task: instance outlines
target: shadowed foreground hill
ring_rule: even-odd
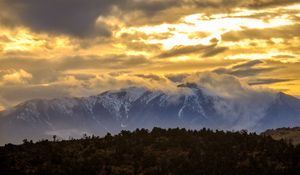
[[[165,129],[155,128],[150,132],[144,129],[131,132],[127,131],[123,131],[118,135],[112,136],[108,133],[104,138],[92,137],[85,137],[79,140],[59,141],[43,141],[36,143],[29,142],[25,140],[24,144],[17,146],[9,144],[0,148],[0,174],[100,174],[189,174],[194,174],[213,175],[218,174],[227,175],[274,175],[272,174],[280,175],[284,174],[295,175],[300,174],[300,146],[296,147],[283,141],[276,141],[269,137],[243,132],[229,132],[217,131],[215,132],[205,129],[198,131],[187,131],[184,129]]]

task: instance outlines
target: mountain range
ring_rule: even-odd
[[[176,92],[168,92],[140,87],[131,87],[118,90],[107,91],[95,96],[76,98],[40,99],[36,99],[24,102],[10,109],[0,112],[0,144],[10,143],[20,143],[24,138],[36,140],[43,138],[49,138],[56,134],[59,138],[66,139],[80,137],[84,134],[88,134],[103,135],[107,133],[117,133],[122,130],[132,130],[138,128],[153,128],[154,126],[166,128],[182,127],[190,129],[199,129],[205,127],[214,129],[233,130],[237,130],[246,129],[252,131],[260,132],[272,128],[286,127],[295,126],[300,124],[300,100],[281,92],[277,93],[267,100],[253,99],[246,101],[222,96],[209,93],[204,89],[192,83],[178,85]]]

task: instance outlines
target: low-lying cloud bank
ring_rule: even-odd
[[[212,96],[220,97],[224,100],[217,100],[214,106],[217,112],[224,116],[226,120],[235,123],[232,128],[237,130],[245,128],[250,129],[256,126],[259,120],[263,118],[267,109],[276,97],[276,91],[268,89],[257,88],[250,86],[245,82],[241,82],[237,77],[231,75],[211,73],[204,73],[199,75],[188,77],[188,81],[192,81],[197,82],[198,86],[203,88],[208,94]]]

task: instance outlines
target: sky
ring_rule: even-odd
[[[29,99],[38,98],[52,98],[95,95],[107,90],[133,86],[145,86],[156,89],[177,87],[176,85],[189,80],[190,77],[207,75],[206,79],[219,79],[225,76],[230,76],[241,83],[254,88],[260,88],[283,92],[300,98],[300,0],[0,0],[0,111]],[[214,84],[220,87],[232,82],[220,81],[224,84]]]

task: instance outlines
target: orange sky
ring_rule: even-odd
[[[23,101],[33,98],[49,98],[67,96],[83,96],[96,94],[105,90],[141,84],[148,86],[160,86],[161,82],[168,83],[181,83],[187,76],[207,72],[213,72],[217,74],[228,74],[237,78],[242,82],[260,88],[268,88],[282,91],[295,96],[300,96],[300,31],[300,3],[295,0],[234,0],[230,1],[218,0],[161,0],[113,0],[109,1],[91,0],[87,2],[83,0],[47,1],[30,0],[26,1],[18,0],[0,0],[0,110]]]

